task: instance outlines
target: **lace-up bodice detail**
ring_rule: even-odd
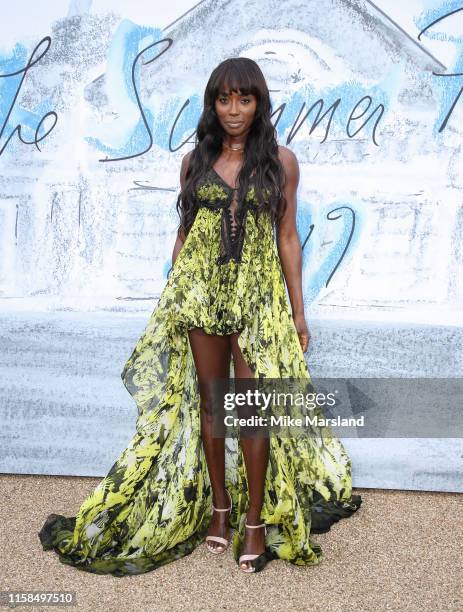
[[[257,203],[253,181],[253,177],[250,178],[250,184],[243,202],[238,202],[238,188],[232,188],[211,166],[196,193],[200,207],[204,207],[222,213],[221,224],[220,254],[216,263],[223,264],[233,259],[236,263],[241,263],[241,257],[245,235],[246,218],[248,211],[257,209]]]

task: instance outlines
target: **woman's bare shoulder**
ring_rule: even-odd
[[[181,163],[181,169],[185,171],[188,169],[193,150],[189,150],[183,157]]]
[[[299,177],[299,164],[296,156],[292,150],[282,145],[278,145],[278,155],[281,162],[284,168],[286,174],[290,177]]]
[[[184,155],[181,162],[180,175],[180,179],[182,187],[186,177],[187,170],[188,170],[191,157],[193,150],[191,150]]]
[[[287,147],[282,145],[278,145],[278,154],[280,161],[284,164],[297,164],[297,158],[293,151]]]

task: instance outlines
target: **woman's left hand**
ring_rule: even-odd
[[[310,335],[307,324],[305,320],[305,317],[303,313],[293,316],[294,323],[297,331],[301,346],[303,352],[306,352],[308,348],[310,337]]]

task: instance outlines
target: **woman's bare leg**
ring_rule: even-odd
[[[250,525],[258,525],[262,523],[260,516],[264,500],[265,480],[269,455],[269,438],[260,431],[260,435],[241,436],[240,441],[245,463],[248,484],[249,500],[249,505],[246,522]],[[245,360],[237,341],[239,333],[231,334],[231,347],[233,358],[235,379],[243,378],[254,379],[254,374]],[[241,554],[259,554],[265,551],[265,533],[264,528],[258,529],[246,529],[244,542]]]
[[[219,336],[206,334],[202,328],[196,328],[188,331],[189,338],[198,379],[200,395],[200,412],[201,434],[213,495],[213,503],[216,508],[229,508],[230,502],[225,490],[225,438],[213,438],[212,404],[213,380],[217,378],[229,378],[231,351],[229,336]],[[212,535],[226,538],[230,536],[228,524],[229,518],[229,512],[213,512],[211,521],[207,535]],[[214,548],[221,545],[216,542],[211,541],[207,544]]]

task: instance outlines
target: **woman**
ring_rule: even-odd
[[[248,58],[232,58],[221,63],[211,74],[204,95],[204,109],[197,128],[196,147],[183,158],[180,175],[181,191],[177,201],[180,223],[167,283],[144,331],[122,371],[123,382],[138,405],[137,432],[104,479],[82,505],[76,517],[49,516],[39,535],[44,549],[54,548],[62,561],[83,570],[119,576],[146,572],[189,553],[205,539],[210,553],[221,554],[232,543],[233,554],[242,572],[260,571],[269,559],[281,558],[298,565],[318,564],[323,554],[309,534],[327,531],[333,523],[356,512],[362,500],[351,492],[351,463],[340,441],[326,428],[313,427],[300,437],[254,434],[244,428],[241,437],[215,437],[213,413],[215,383],[228,379],[232,368],[235,383],[266,379],[299,379],[311,383],[303,353],[308,350],[309,334],[305,320],[301,284],[301,250],[295,222],[299,170],[295,154],[276,143],[268,88],[259,66]]]

